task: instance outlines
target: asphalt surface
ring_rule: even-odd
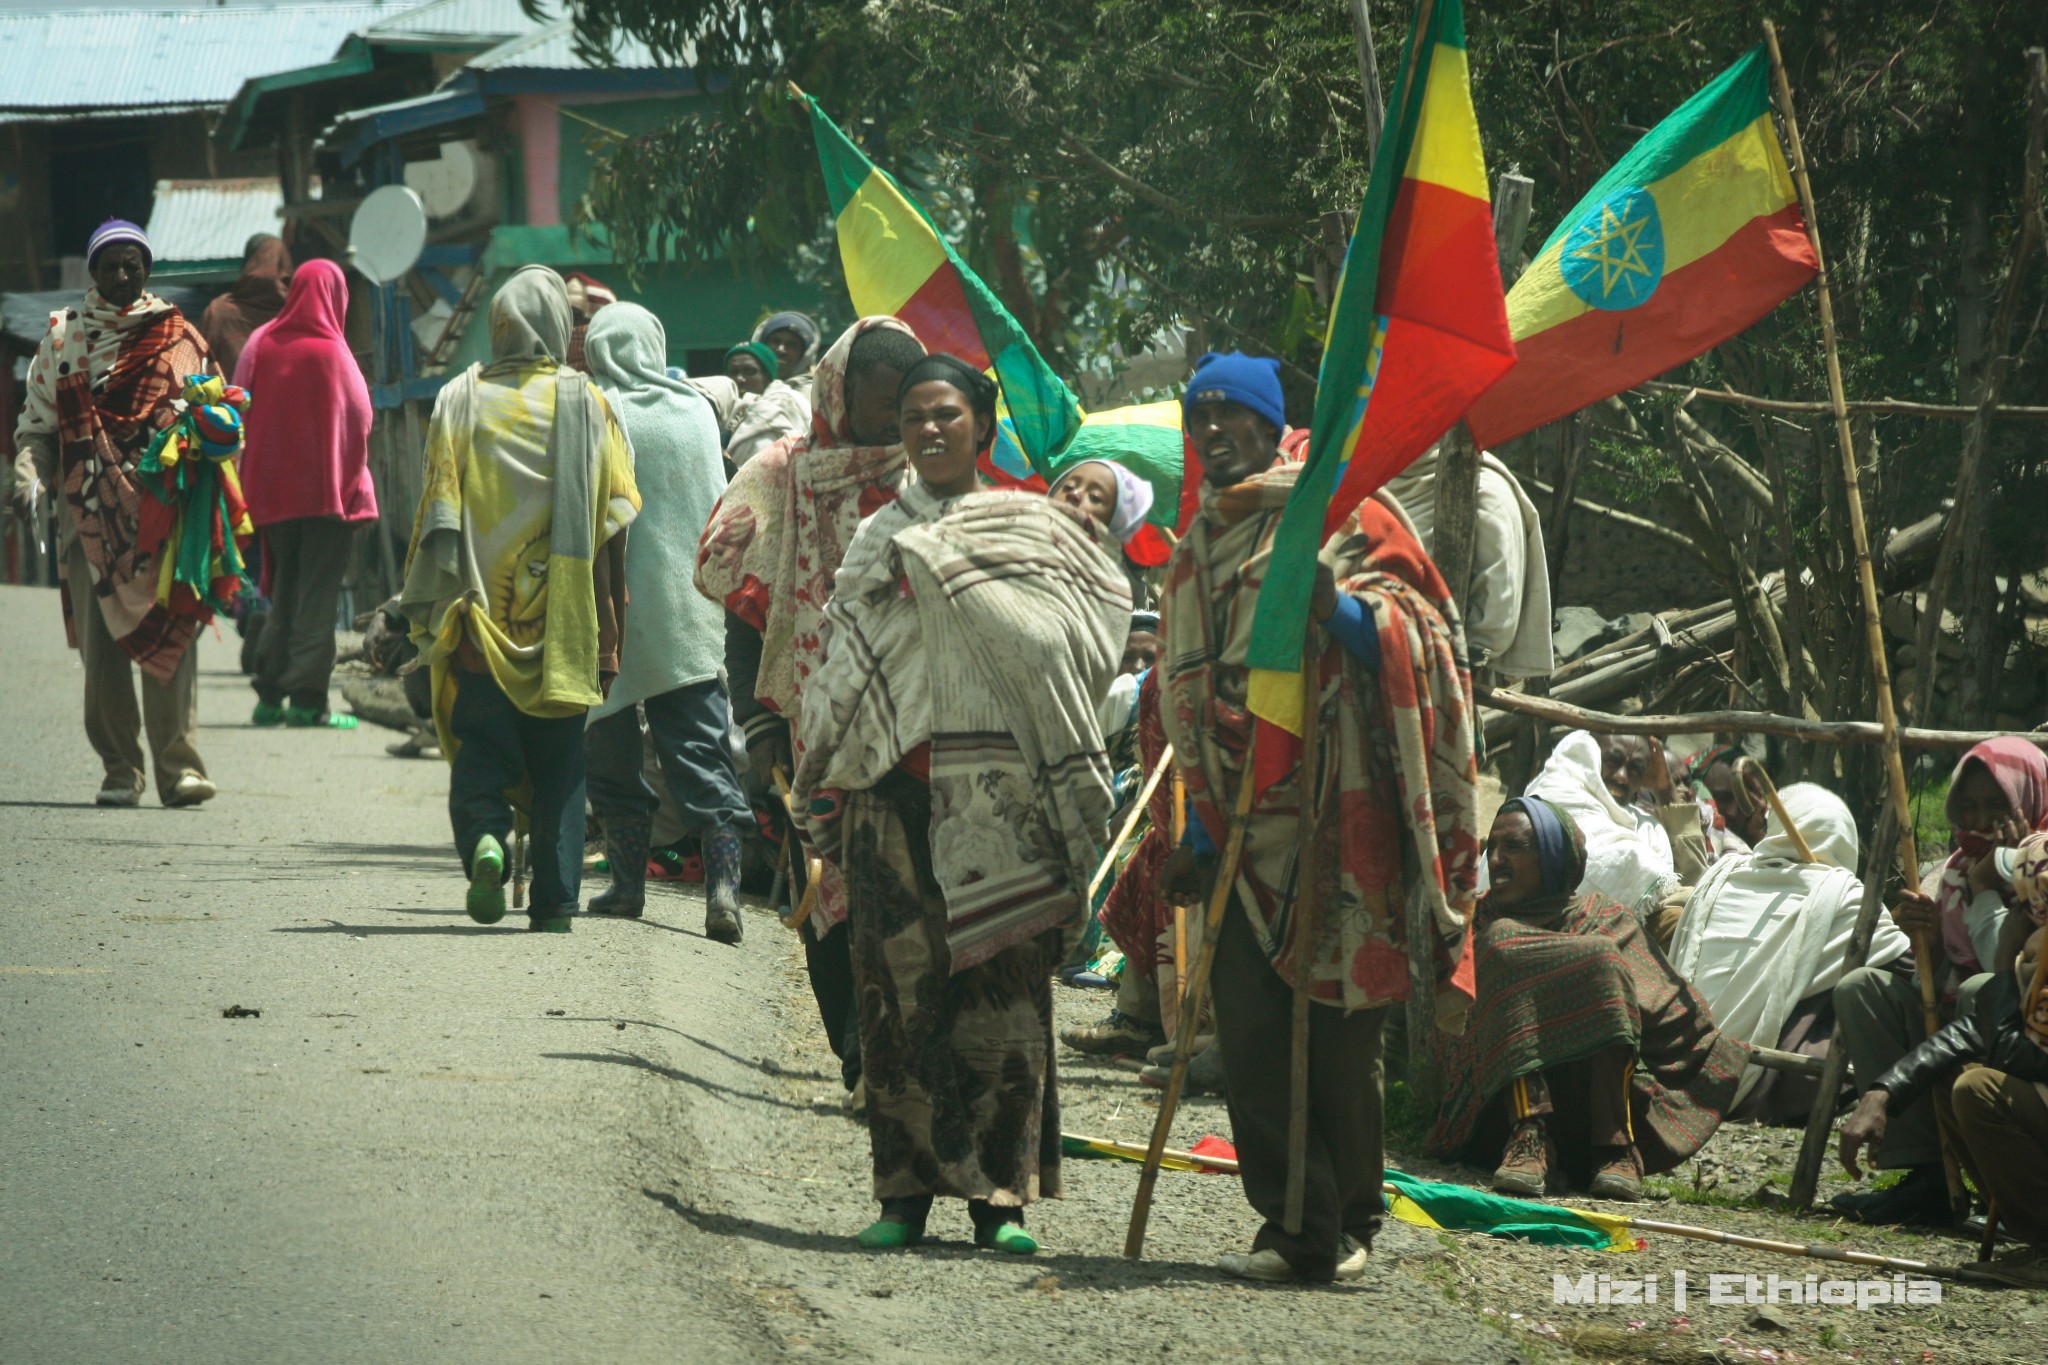
[[[1144,1264],[1119,1256],[1135,1167],[1071,1162],[1067,1197],[1031,1211],[1046,1250],[1029,1261],[973,1251],[963,1210],[942,1203],[925,1250],[886,1257],[858,1252],[850,1238],[871,1216],[864,1133],[846,1119],[791,936],[757,910],[738,949],[703,938],[701,897],[664,888],[644,922],[582,919],[567,938],[471,925],[446,828],[444,766],[386,756],[389,733],[255,730],[230,638],[200,643],[202,750],[221,796],[197,811],[94,809],[100,768],[81,732],[77,659],[65,648],[55,592],[0,587],[0,1361],[959,1360],[981,1355],[1079,1362],[1159,1358],[1505,1361],[1519,1358],[1511,1340],[1416,1271],[1441,1254],[1434,1235],[1390,1227],[1361,1286],[1314,1290],[1236,1285],[1211,1269],[1218,1252],[1247,1246],[1256,1223],[1230,1178],[1165,1174]],[[1126,1074],[1081,1065],[1062,1073],[1071,1129],[1142,1138],[1154,1112]],[[1219,1101],[1190,1104],[1175,1139],[1229,1131]],[[1064,1019],[1100,1014],[1106,998],[1061,990]]]

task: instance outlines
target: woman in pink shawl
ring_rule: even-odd
[[[252,334],[238,362],[235,381],[252,395],[240,475],[251,518],[263,538],[263,558],[273,608],[255,647],[255,724],[354,729],[356,718],[328,711],[328,686],[335,658],[335,625],[339,588],[348,569],[355,528],[379,516],[367,458],[372,411],[368,386],[344,338],[348,291],[343,270],[331,261],[313,260],[298,267],[281,313]]]
[[[1918,891],[1905,893],[1892,911],[1893,921],[1932,956],[1935,980],[1943,984],[1944,1010],[1959,1018],[1972,1012],[1977,992],[1999,972],[2009,972],[2030,924],[2023,899],[2010,888],[2011,853],[2026,835],[2048,823],[2048,757],[2031,741],[2010,737],[1981,742],[1966,753],[1953,771],[1945,804],[1955,849]],[[1875,1167],[1907,1173],[1886,1189],[1837,1195],[1830,1203],[1837,1212],[1864,1222],[1948,1224],[1951,1220],[1933,1102],[1924,1096],[1889,1113],[1877,1138]],[[1864,967],[1845,975],[1834,989],[1834,1005],[1860,1086],[1876,1080],[1925,1037],[1921,999],[1909,959],[1899,959],[1884,967]],[[2001,850],[2007,851],[2004,871],[1999,868]]]

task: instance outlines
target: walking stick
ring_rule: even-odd
[[[814,907],[822,868],[821,860],[805,853],[801,840],[797,838],[792,794],[788,779],[780,766],[771,767],[771,774],[784,809],[785,823],[783,838],[784,861],[793,885],[798,856],[803,858],[804,884],[791,915],[784,923],[791,930],[800,930]]]
[[[1321,795],[1320,738],[1320,658],[1318,629],[1311,623],[1304,647],[1302,749],[1297,781],[1300,815],[1292,952],[1293,995],[1290,1034],[1290,1103],[1287,1180],[1282,1225],[1290,1236],[1300,1234],[1305,1193],[1308,1110],[1311,991],[1315,942],[1319,929],[1317,811]]]
[[[1221,928],[1240,864],[1256,782],[1256,731],[1247,745],[1224,856],[1208,903],[1201,949],[1183,999],[1174,1058],[1142,1170],[1124,1248],[1125,1257],[1134,1261],[1141,1257],[1151,1201],[1170,1129],[1183,1089],[1201,1009],[1213,967]]]
[[[1820,861],[1785,807],[1778,791],[1769,776],[1755,760],[1745,755],[1736,761],[1734,768],[1738,782],[1753,776],[1760,785],[1764,795],[1802,862],[1815,863]]]
[[[1117,855],[1148,808],[1150,799],[1174,759],[1173,747],[1169,744],[1164,749],[1159,759],[1148,776],[1126,820],[1110,846],[1104,859],[1091,879],[1087,889],[1086,902],[1092,906],[1095,894],[1114,866]]]
[[[1174,937],[1171,981],[1176,1031],[1184,986],[1187,978],[1188,960],[1186,939],[1187,921],[1187,906],[1177,903],[1172,906]],[[1185,836],[1185,782],[1177,765],[1173,779],[1171,831],[1173,847],[1179,847]]]
[[[1898,840],[1902,867],[1908,886],[1918,886],[1919,862],[1901,749],[1899,729],[1885,649],[1869,539],[1858,480],[1859,475],[1838,352],[1828,272],[1818,232],[1817,212],[1801,137],[1774,23],[1764,20],[1763,29],[1774,75],[1777,100],[1791,153],[1792,169],[1816,262],[1816,286],[1831,407],[1840,455],[1878,710],[1891,802],[1898,813]],[[1932,935],[1924,930],[1912,935],[1925,1032],[1930,1037],[1939,1026]],[[1951,1204],[1961,1206],[1966,1198],[1952,1145],[1941,1132],[1944,1164]]]

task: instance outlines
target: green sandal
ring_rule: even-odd
[[[505,856],[502,846],[494,836],[485,835],[479,841],[472,855],[470,879],[465,908],[471,919],[480,924],[496,924],[506,914],[506,898],[503,883],[505,868]]]
[[[857,1235],[856,1241],[861,1248],[869,1250],[896,1250],[919,1245],[923,1239],[923,1228],[898,1219],[882,1218],[871,1224]]]
[[[252,713],[251,724],[260,727],[273,727],[284,724],[286,720],[286,708],[279,704],[259,702]]]
[[[573,932],[573,916],[530,916],[528,930],[534,932],[567,934]]]
[[[978,1247],[1019,1255],[1028,1255],[1036,1253],[1040,1246],[1022,1225],[1014,1223],[1002,1223],[985,1232],[977,1228],[975,1242]]]
[[[325,728],[337,730],[356,730],[359,724],[357,716],[295,706],[286,706],[282,712],[283,723],[289,728]]]

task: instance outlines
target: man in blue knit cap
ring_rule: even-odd
[[[1224,1254],[1218,1267],[1233,1275],[1266,1281],[1344,1281],[1362,1276],[1382,1214],[1382,1028],[1387,1006],[1407,994],[1404,912],[1415,867],[1436,861],[1405,856],[1417,834],[1404,813],[1426,802],[1469,861],[1479,843],[1472,813],[1452,805],[1462,795],[1447,772],[1474,773],[1471,730],[1440,716],[1432,736],[1390,720],[1413,696],[1452,697],[1461,686],[1462,648],[1438,578],[1399,518],[1374,499],[1349,514],[1324,543],[1316,565],[1306,646],[1315,652],[1320,740],[1313,765],[1292,757],[1250,805],[1241,860],[1230,873],[1221,868],[1240,784],[1279,755],[1252,756],[1246,652],[1276,533],[1301,466],[1280,458],[1286,415],[1276,360],[1233,353],[1204,356],[1183,395],[1184,429],[1204,471],[1201,505],[1169,562],[1162,597],[1161,714],[1188,796],[1187,840],[1164,863],[1160,891],[1169,904],[1205,904],[1208,887],[1227,875],[1232,891],[1215,948],[1212,978],[1216,1041],[1245,1196],[1265,1220],[1250,1251]],[[1310,1000],[1307,1152],[1299,1223],[1290,1230],[1287,1209],[1293,980],[1305,960]],[[1305,958],[1295,952],[1297,884],[1305,866],[1314,876],[1314,927]],[[1303,831],[1304,769],[1318,775],[1314,826]],[[1381,630],[1399,644],[1382,684]],[[1438,955],[1442,975],[1458,960],[1455,941]],[[1432,890],[1433,867],[1416,889]]]

